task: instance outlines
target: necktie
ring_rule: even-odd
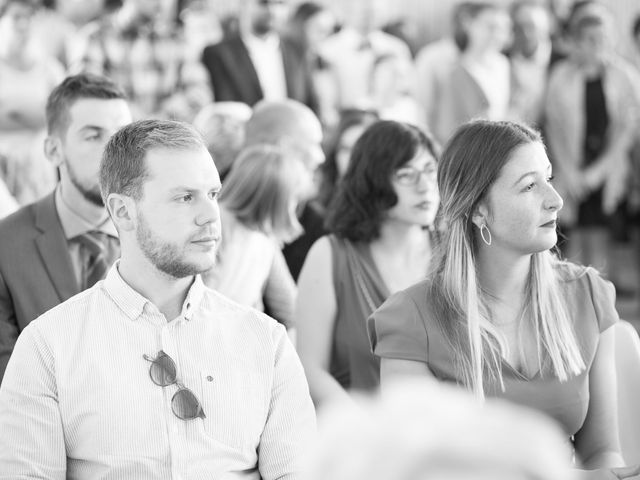
[[[119,254],[119,244],[118,239],[99,231],[90,231],[73,238],[81,245],[81,249],[83,261],[82,290],[89,288],[97,282],[105,277],[107,271],[111,266]]]

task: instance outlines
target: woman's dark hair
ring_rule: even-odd
[[[345,175],[338,184],[336,194],[330,203],[326,218],[325,227],[336,236],[354,241],[370,242],[380,235],[380,227],[388,210],[396,204],[398,200],[392,182],[393,173],[424,150],[437,159],[437,148],[434,141],[418,128],[409,124],[393,121],[378,121],[369,127],[357,141],[352,152],[350,163]]]
[[[357,109],[345,109],[340,112],[340,118],[337,126],[328,137],[324,147],[326,159],[320,168],[322,177],[318,198],[319,203],[326,208],[334,195],[339,178],[339,174],[337,162],[337,156],[344,133],[349,129],[355,126],[367,126],[379,119],[377,112],[370,110]]]
[[[294,44],[303,52],[307,50],[308,46],[306,42],[306,37],[305,33],[306,29],[306,25],[310,18],[327,9],[325,6],[319,3],[311,1],[306,1],[299,4],[291,16],[289,20],[286,33],[288,38],[294,41]]]

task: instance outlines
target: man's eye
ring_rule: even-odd
[[[190,202],[193,198],[194,197],[190,194],[186,194],[179,197],[178,200],[185,203]]]
[[[219,192],[217,191],[212,191],[210,192],[209,193],[209,198],[212,200],[217,199]]]
[[[535,183],[531,183],[527,185],[524,189],[526,191],[530,191],[535,187]]]

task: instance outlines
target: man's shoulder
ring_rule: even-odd
[[[222,323],[230,326],[230,327],[243,329],[247,328],[252,329],[258,328],[269,332],[282,326],[277,321],[264,313],[252,307],[237,302],[229,298],[217,291],[207,287],[205,291],[205,300],[209,308],[215,312],[217,317]]]
[[[216,43],[208,45],[204,49],[204,54],[219,54],[223,52],[236,50],[244,45],[240,37],[235,35],[224,39]]]
[[[39,332],[41,336],[52,342],[59,341],[68,341],[77,331],[82,323],[86,323],[88,316],[87,314],[92,307],[100,307],[97,303],[97,297],[104,297],[101,291],[101,284],[99,283],[94,286],[75,295],[63,302],[58,304],[40,315],[36,319],[29,323],[29,327]]]
[[[17,246],[24,247],[24,241],[34,236],[37,231],[36,226],[36,218],[37,214],[45,214],[47,211],[46,207],[53,200],[48,196],[31,204],[24,206],[18,210],[0,221],[0,251],[13,250]],[[50,209],[50,214],[54,214],[54,210]],[[53,220],[58,221],[56,216]]]

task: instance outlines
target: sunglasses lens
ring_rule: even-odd
[[[151,366],[150,373],[153,382],[160,386],[167,386],[176,382],[176,366],[172,359],[162,352],[153,362]]]
[[[200,403],[194,394],[189,389],[183,388],[174,395],[172,399],[172,410],[177,417],[183,420],[188,420],[198,418],[205,418],[205,415]]]

